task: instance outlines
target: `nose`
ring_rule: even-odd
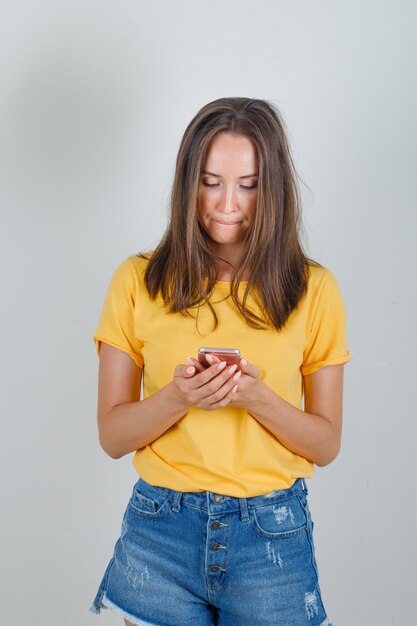
[[[221,211],[226,214],[229,214],[237,210],[236,201],[236,195],[234,187],[226,187],[221,199]]]

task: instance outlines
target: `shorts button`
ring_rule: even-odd
[[[213,566],[210,566],[209,570],[212,572],[216,572],[220,570],[220,567],[216,565],[211,565]]]
[[[210,549],[213,550],[218,550],[220,548],[220,544],[216,543],[214,543],[210,545]]]
[[[219,521],[213,521],[211,524],[211,528],[214,529],[219,529],[221,525]]]
[[[213,496],[214,501],[217,503],[223,502],[222,501],[222,496],[217,494]]]

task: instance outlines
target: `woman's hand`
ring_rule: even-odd
[[[249,411],[252,403],[257,401],[260,388],[264,384],[260,378],[260,370],[255,364],[249,363],[244,359],[240,359],[239,364],[239,370],[241,374],[238,385],[238,388],[232,399],[230,406],[245,408]]]
[[[236,382],[242,376],[240,371],[236,372],[238,365],[228,367],[225,361],[217,361],[212,365],[206,368],[197,361],[193,359],[189,358],[190,366],[178,365],[174,369],[173,388],[176,399],[188,408],[192,406],[207,410],[213,410],[227,405],[231,402],[233,395],[237,390]]]
[[[240,359],[238,365],[239,371],[241,375],[237,383],[237,388],[230,398],[229,405],[249,409],[251,404],[256,401],[260,387],[263,383],[260,379],[260,369],[254,364],[250,364],[244,359]],[[197,371],[205,371],[204,366],[195,359],[188,357],[187,360]],[[206,358],[212,367],[221,362],[219,358],[207,353]]]

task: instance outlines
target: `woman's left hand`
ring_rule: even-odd
[[[241,375],[237,383],[238,387],[237,391],[233,394],[232,399],[228,405],[248,409],[253,402],[257,400],[260,388],[263,383],[260,379],[260,370],[255,364],[249,363],[244,359],[240,359],[238,367]]]

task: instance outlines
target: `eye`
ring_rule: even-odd
[[[247,190],[253,189],[257,187],[257,183],[254,184],[249,186],[244,185],[240,186],[244,189]]]
[[[205,181],[203,181],[203,185],[207,187],[216,187],[220,185],[217,183],[209,183]]]

